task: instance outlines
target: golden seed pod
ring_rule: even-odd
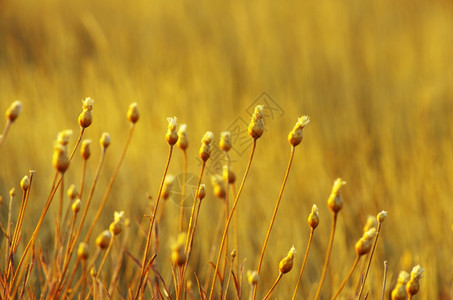
[[[14,197],[16,193],[15,190],[15,188],[13,188],[9,191],[9,195],[12,197]]]
[[[92,114],[91,110],[83,110],[81,114],[80,114],[78,118],[78,122],[81,128],[85,128],[89,127],[92,123]]]
[[[138,106],[136,102],[130,104],[127,114],[127,118],[130,122],[135,123],[139,120],[139,115]]]
[[[288,138],[289,143],[294,147],[298,145],[302,142],[303,136],[303,128],[310,122],[310,118],[309,117],[304,115],[305,116],[300,117],[294,127],[293,130],[289,133]]]
[[[106,249],[109,245],[112,235],[110,231],[108,230],[104,230],[96,239],[96,245],[101,249]]]
[[[252,119],[248,127],[248,132],[250,136],[254,139],[257,139],[263,135],[264,129],[263,119],[264,115],[263,111],[264,107],[263,105],[257,105],[253,114]]]
[[[188,141],[187,125],[185,124],[181,124],[178,131],[178,137],[177,146],[182,150],[186,150],[188,147],[189,142]]]
[[[104,132],[101,137],[100,140],[100,144],[104,149],[108,148],[111,142],[111,139],[109,133],[105,132]]]
[[[407,294],[405,286],[408,281],[410,277],[410,276],[407,272],[403,271],[401,271],[399,275],[397,284],[391,293],[391,299],[394,300],[403,300],[407,299]]]
[[[373,240],[376,235],[376,230],[375,228],[371,228],[371,229],[364,233],[363,235],[355,245],[355,247],[356,251],[359,256],[366,254],[370,251],[373,243]]]
[[[247,273],[247,277],[249,284],[253,286],[257,284],[259,279],[259,275],[258,275],[257,271],[248,270]]]
[[[120,211],[120,212],[115,211],[114,214],[114,221],[125,222],[125,220],[124,211]]]
[[[119,235],[121,232],[123,228],[123,222],[119,221],[120,220],[116,220],[110,224],[109,228],[110,232],[114,235]]]
[[[228,182],[230,184],[234,184],[236,180],[236,178],[235,174],[232,170],[231,167],[226,166],[228,165],[224,165],[223,168],[223,176],[224,180]]]
[[[77,254],[78,258],[82,260],[86,260],[89,256],[89,246],[88,244],[84,242],[80,242],[77,250]]]
[[[9,107],[6,112],[6,116],[9,121],[10,122],[14,122],[20,114],[22,109],[22,103],[19,101],[14,101]]]
[[[296,250],[293,246],[288,253],[286,257],[281,260],[279,264],[279,269],[282,274],[286,274],[286,273],[290,272],[293,266],[293,259],[296,252]]]
[[[205,184],[200,184],[199,188],[198,189],[198,198],[200,201],[203,200],[206,195],[206,189]]]
[[[60,145],[66,146],[69,142],[69,141],[73,134],[73,131],[71,130],[64,130],[60,132],[59,133],[57,139],[57,143],[62,144]]]
[[[385,219],[387,215],[387,211],[380,211],[382,212],[378,213],[377,217],[377,221],[380,223],[382,223]]]
[[[88,139],[84,140],[83,139],[81,146],[81,152],[80,152],[83,159],[86,160],[91,156],[91,148],[90,146],[92,141]]]
[[[419,266],[421,265],[417,265],[412,269],[411,273],[410,278],[406,285],[406,290],[408,294],[412,296],[418,293],[420,287],[419,280],[423,275],[424,269]]]
[[[194,283],[190,280],[187,280],[186,285],[187,290],[190,290],[188,291],[192,290],[193,284]]]
[[[76,199],[73,203],[71,207],[73,212],[76,213],[78,213],[80,211],[81,207],[81,201],[80,199]]]
[[[53,164],[53,165],[59,172],[64,173],[67,169],[69,165],[69,159],[66,146],[64,146],[60,144],[56,144],[54,147]]]
[[[219,145],[221,150],[228,152],[232,147],[231,135],[229,131],[223,131],[222,133],[221,131]]]
[[[343,205],[343,201],[342,199],[339,191],[342,186],[346,184],[347,183],[340,178],[337,178],[334,183],[331,193],[328,200],[328,205],[331,210],[336,213],[341,210]]]
[[[215,196],[216,196],[223,199],[226,195],[226,191],[223,179],[221,178],[223,177],[217,174],[216,174],[211,176],[211,182],[213,186]]]
[[[20,185],[23,191],[27,191],[29,189],[30,185],[30,180],[28,176],[27,175],[23,177],[20,183]]]
[[[230,254],[233,259],[237,256],[237,250],[235,249],[234,248]]]
[[[312,208],[312,210],[308,218],[308,223],[311,228],[314,229],[319,225],[319,212],[318,208],[316,204],[314,204]]]
[[[187,235],[184,233],[180,233],[177,238],[176,242],[173,243],[172,247],[172,251],[171,258],[174,265],[176,265],[181,266],[185,264],[187,257],[185,251],[185,246]]]
[[[175,177],[174,176],[169,174],[165,177],[163,186],[162,191],[162,198],[165,200],[167,200],[170,196],[172,185]]]
[[[363,232],[366,232],[372,228],[377,228],[377,219],[373,216],[369,215],[368,214],[366,223],[363,229]]]
[[[177,141],[178,139],[178,135],[176,130],[177,124],[177,118],[175,117],[167,117],[168,124],[169,122],[167,132],[165,138],[167,142],[170,146],[174,145]]]
[[[209,132],[206,132],[201,141],[202,143],[201,147],[199,151],[199,155],[202,160],[202,161],[206,162],[209,158],[211,154],[211,145],[214,136],[212,132],[208,131]]]
[[[90,274],[93,278],[94,277],[97,275],[97,271],[95,267],[93,266],[90,270]]]
[[[73,184],[71,184],[67,192],[67,195],[70,200],[74,200],[78,196],[78,192],[75,185]]]

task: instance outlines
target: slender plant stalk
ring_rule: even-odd
[[[385,291],[387,275],[388,263],[387,261],[384,261],[384,273],[382,289],[381,300],[384,300],[385,296]],[[361,298],[356,298],[359,299]]]
[[[138,298],[145,276],[146,265],[147,265],[146,261],[148,254],[150,246],[152,233],[153,231],[153,227],[160,199],[163,186],[168,169],[170,163],[171,157],[173,150],[173,145],[170,145],[169,153],[168,156],[163,176],[161,181],[157,198],[152,215],[151,216],[150,224],[144,253],[143,254],[141,271],[137,290],[134,299]]]
[[[276,216],[283,193],[287,180],[292,163],[294,155],[295,146],[291,146],[291,149],[289,161],[280,191],[278,197],[269,226],[261,252],[257,270],[259,276],[266,248],[270,235],[274,222],[275,222]],[[255,299],[257,294],[257,292],[258,282],[254,287],[254,295],[253,299]]]
[[[12,123],[14,123],[10,121],[12,120],[8,120],[6,124],[3,132],[0,136],[0,148],[1,148],[8,133]]]
[[[87,163],[87,159],[83,159],[83,164],[81,178],[80,188],[79,197],[81,200],[83,197],[83,193],[85,184],[86,170]]]
[[[113,244],[115,237],[115,236],[112,232],[112,238],[111,236],[110,242],[104,254],[103,258],[99,267],[97,271],[96,278],[97,279],[98,279],[104,265],[108,255],[109,254]]]
[[[106,148],[103,148],[101,155],[94,178],[90,190],[89,195],[87,199],[78,228],[74,237],[72,245],[70,247],[69,253],[66,258],[65,264],[64,264],[62,273],[61,273],[59,286],[56,290],[58,296],[60,290],[63,286],[65,274],[66,274],[69,264],[71,258],[78,240],[80,236],[83,226],[85,220],[94,194],[95,189],[100,173],[103,163],[105,158]],[[67,285],[63,292],[63,299],[65,296],[66,291],[70,286],[74,275],[80,261],[78,257],[75,263]]]
[[[356,268],[360,259],[360,257],[361,256],[357,255],[352,267],[351,268],[348,274],[345,278],[341,284],[339,289],[338,290],[332,298],[332,300],[336,299],[341,292],[344,287],[349,279]]]
[[[201,206],[201,201],[199,201],[196,217],[194,218],[195,214],[195,210],[197,206],[198,194],[200,186],[206,163],[207,162],[203,160],[201,168],[200,173],[199,179],[197,184],[195,196],[188,227],[187,240],[186,239],[185,252],[187,257],[184,265],[182,266],[180,279],[177,292],[177,298],[175,299],[180,299],[182,290],[184,285],[184,279],[186,270],[189,260],[191,252],[191,248],[193,241],[193,237],[194,237],[198,214]]]
[[[237,209],[234,213],[233,227],[234,239],[234,249],[236,249],[237,254],[236,252],[237,258],[234,262],[234,269],[236,274],[239,274],[239,249],[238,244],[239,246],[238,238],[239,234],[238,233],[238,228],[239,224],[238,217],[238,211]],[[228,185],[231,186],[232,192],[232,198],[233,200],[236,196],[236,191],[235,184],[233,183]]]
[[[256,139],[253,139],[253,143],[251,152],[247,167],[243,177],[242,181],[235,199],[227,221],[226,225],[224,229],[217,259],[212,281],[210,293],[209,300],[212,300],[214,291],[217,274],[219,266],[220,260],[224,245],[228,229],[230,223],[235,210],[246,179],[252,162],[254,153],[256,148]]]
[[[63,206],[64,192],[64,173],[63,173],[61,178],[60,191],[57,216],[56,219],[56,230],[55,247],[55,251],[56,251],[61,242],[61,223]]]
[[[306,263],[308,256],[309,251],[314,233],[314,228],[311,228],[310,234],[307,246],[304,257],[303,262],[299,275],[296,287],[295,288],[292,298],[292,300],[295,300],[299,285],[300,285],[301,280],[302,276]]]
[[[362,282],[358,296],[358,298],[359,300],[362,294],[366,279],[368,274],[372,259],[376,246],[378,239],[382,223],[380,222],[378,222],[378,226],[376,231],[376,235],[371,252],[369,258],[366,270],[364,276],[363,282]]]
[[[315,296],[315,300],[319,299],[320,294],[323,283],[327,272],[327,268],[329,263],[330,256],[333,244],[334,237],[337,219],[338,213],[334,211],[333,220],[328,246],[326,256],[323,268],[322,273]]]
[[[186,192],[187,169],[187,154],[185,150],[181,150],[183,151],[183,182],[181,188],[181,194],[180,211],[179,230],[180,234],[183,230],[184,209],[184,203]]]
[[[124,147],[117,165],[109,181],[107,188],[101,201],[101,203],[91,224],[83,241],[88,242],[100,216],[105,205],[114,183],[119,171],[121,165],[124,159],[129,145],[132,137],[135,126],[135,123],[131,123],[128,135]]]
[[[268,292],[263,299],[264,300],[268,299],[278,283],[282,277],[283,274],[280,272],[276,280],[269,291]],[[256,291],[256,288],[255,289]]]

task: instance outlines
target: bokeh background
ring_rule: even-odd
[[[453,234],[452,181],[453,169],[453,3],[449,1],[267,1],[230,1],[223,3],[212,1],[114,1],[0,0],[0,110],[4,112],[12,101],[21,100],[24,107],[0,152],[0,193],[3,198],[1,218],[4,225],[9,188],[19,188],[20,179],[31,169],[36,170],[28,221],[23,229],[31,231],[44,204],[54,172],[51,165],[53,143],[59,131],[69,128],[78,133],[77,117],[81,110],[81,100],[88,96],[94,99],[94,122],[84,136],[95,141],[88,171],[92,179],[100,152],[96,144],[102,132],[110,132],[112,141],[94,200],[98,204],[121,152],[129,127],[125,115],[129,104],[137,101],[142,115],[96,234],[109,225],[114,210],[124,210],[136,235],[130,239],[130,251],[138,257],[144,241],[136,222],[143,222],[148,202],[146,194],[156,195],[168,150],[164,138],[168,116],[177,116],[179,123],[187,123],[191,143],[188,150],[189,172],[199,173],[198,147],[205,130],[213,131],[216,137],[239,119],[249,122],[251,106],[267,100],[266,132],[259,141],[252,168],[239,203],[239,259],[247,258],[243,270],[256,269],[260,250],[284,174],[290,150],[286,137],[301,114],[309,115],[312,121],[304,131],[304,141],[296,150],[295,158],[265,258],[260,284],[261,294],[270,286],[278,273],[277,264],[293,244],[298,251],[294,271],[283,278],[274,294],[286,300],[294,288],[309,233],[306,219],[314,202],[319,206],[321,223],[317,230],[302,283],[301,298],[313,297],[321,273],[332,217],[326,203],[334,179],[340,177],[348,182],[343,189],[344,207],[341,212],[330,265],[323,294],[327,298],[339,285],[355,258],[354,243],[359,238],[368,215],[384,210],[388,211],[367,285],[370,300],[380,296],[384,260],[389,261],[387,292],[395,282],[398,273],[419,264],[426,269],[418,299],[451,299],[453,295]],[[191,269],[203,275],[217,234],[215,229],[223,207],[210,190],[202,206]],[[169,241],[175,237],[179,207],[168,201],[161,226],[161,253],[159,261],[164,277],[169,279],[168,257]],[[242,153],[232,153],[234,173],[241,179],[248,158],[249,148]],[[66,183],[80,181],[81,158],[76,156],[67,175]],[[50,239],[55,212],[51,209],[39,238],[44,242]],[[182,154],[176,150],[169,173],[182,174]],[[354,283],[350,283],[345,295],[352,292]],[[244,294],[248,296],[248,287],[244,280]],[[135,267],[130,261],[126,266],[132,271]],[[211,186],[207,175],[203,181]]]

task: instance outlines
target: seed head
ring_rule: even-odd
[[[229,131],[222,131],[220,135],[220,140],[219,145],[222,150],[227,152],[232,148],[231,135]]]
[[[282,274],[285,274],[292,270],[293,264],[293,259],[296,252],[296,250],[293,246],[288,253],[286,257],[281,260],[279,264],[279,269]]]
[[[363,255],[369,252],[371,249],[373,242],[373,240],[376,235],[376,228],[372,228],[363,234],[363,235],[355,245],[355,247],[356,251],[359,256]]]
[[[248,270],[247,273],[247,278],[250,285],[254,286],[258,283],[259,277],[257,271]]]
[[[165,201],[166,200],[170,197],[171,189],[173,182],[175,177],[174,176],[169,174],[165,177],[162,192],[162,197]]]
[[[112,234],[116,236],[116,235],[120,234],[123,228],[124,224],[119,220],[114,220],[109,226],[109,230]]]
[[[15,188],[13,188],[9,191],[9,195],[12,197],[14,197],[16,193],[15,190]]]
[[[127,114],[127,119],[131,122],[135,124],[139,119],[139,115],[138,106],[136,102],[134,102],[130,104]]]
[[[304,115],[305,116],[300,117],[295,125],[293,129],[289,134],[288,136],[288,140],[291,145],[295,147],[301,143],[303,138],[303,128],[310,122],[310,118],[309,117]]]
[[[176,143],[178,139],[178,135],[176,130],[177,126],[177,118],[175,117],[167,117],[168,124],[169,122],[167,132],[165,138],[167,142],[170,146],[172,146]]]
[[[80,242],[77,251],[77,256],[82,260],[86,260],[89,256],[89,246],[88,244],[84,242]]]
[[[368,215],[366,223],[363,229],[363,231],[364,233],[371,229],[372,228],[377,228],[377,220],[374,216]]]
[[[68,197],[70,200],[74,200],[78,195],[78,192],[75,185],[73,184],[71,184],[67,192]]]
[[[115,211],[114,214],[114,221],[116,221],[125,222],[124,211],[120,211],[120,212]]]
[[[185,124],[181,124],[178,131],[178,137],[177,146],[182,150],[186,150],[188,146],[188,140],[187,125]]]
[[[208,131],[209,132],[206,132],[201,141],[202,143],[201,147],[199,151],[199,155],[202,160],[202,161],[206,162],[209,158],[211,154],[211,145],[214,136],[212,132]]]
[[[96,244],[101,250],[105,249],[109,246],[112,235],[110,231],[108,230],[104,230],[96,239]]]
[[[387,215],[387,211],[380,211],[382,212],[378,213],[377,218],[378,222],[381,223],[384,221]]]
[[[407,299],[407,293],[405,287],[410,277],[410,275],[405,271],[401,271],[398,278],[397,284],[393,290],[392,289],[391,298],[393,300],[403,300]]]
[[[57,140],[57,144],[58,143],[64,146],[67,146],[68,143],[73,134],[73,131],[71,130],[64,130],[60,132],[59,132]]]
[[[97,273],[96,267],[94,265],[90,270],[90,274],[92,277],[96,277]]]
[[[411,273],[410,278],[406,285],[406,290],[408,294],[412,296],[418,293],[420,287],[419,280],[419,279],[423,277],[423,275],[424,269],[419,266],[421,265],[417,265],[412,269]]]
[[[92,122],[92,111],[94,100],[88,97],[84,100],[82,100],[82,106],[83,110],[81,114],[79,115],[78,120],[79,124],[82,128],[86,128],[90,126]]]
[[[214,194],[219,198],[223,199],[226,195],[226,191],[224,183],[222,176],[216,174],[211,176],[211,182],[213,186],[214,190]]]
[[[73,203],[71,207],[73,212],[76,213],[78,213],[80,211],[81,207],[81,201],[80,199],[76,199]]]
[[[104,132],[101,137],[100,139],[100,143],[101,147],[104,147],[102,148],[107,149],[109,146],[111,142],[111,139],[109,133],[105,132]]]
[[[308,223],[311,228],[314,229],[319,225],[319,217],[318,208],[316,204],[314,204],[312,208],[312,210],[308,218]]]
[[[185,251],[185,246],[187,235],[184,233],[180,233],[176,241],[172,246],[172,251],[171,258],[174,265],[176,265],[181,266],[185,264],[187,257]]]
[[[250,136],[254,139],[257,139],[262,136],[264,129],[263,119],[264,115],[263,111],[264,107],[263,105],[257,105],[255,108],[251,121],[248,127],[248,132]]]
[[[342,199],[339,191],[342,186],[346,184],[347,183],[340,178],[337,178],[334,183],[331,193],[328,200],[328,205],[331,210],[335,213],[336,213],[341,210],[341,209],[343,205],[343,201]]]
[[[28,176],[27,175],[23,177],[20,183],[20,185],[22,189],[24,192],[28,190],[30,186],[30,180]]]
[[[14,122],[20,114],[22,109],[22,103],[19,101],[14,101],[7,110],[6,112],[6,116],[9,121],[10,122]]]
[[[223,175],[224,181],[227,181],[229,185],[230,184],[234,184],[236,180],[236,178],[235,174],[231,169],[231,167],[229,167],[226,165],[224,165],[223,168]]]
[[[86,160],[90,157],[91,153],[91,149],[90,146],[92,141],[88,139],[84,140],[83,139],[81,146],[81,155],[84,160]]]
[[[200,201],[203,200],[206,195],[206,189],[205,184],[200,184],[199,188],[198,189],[198,198]]]
[[[54,147],[53,164],[53,165],[59,172],[64,173],[67,169],[69,165],[69,159],[66,146],[57,143]]]

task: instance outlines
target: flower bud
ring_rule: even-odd
[[[111,139],[109,133],[105,132],[104,132],[101,137],[100,140],[100,144],[104,149],[108,148],[111,142]]]
[[[78,195],[78,193],[75,185],[73,184],[71,184],[67,192],[68,198],[72,200],[74,200]]]
[[[308,218],[308,223],[311,228],[314,229],[319,225],[319,217],[318,208],[315,203],[312,208],[312,210]]]
[[[342,199],[339,191],[341,187],[342,186],[346,184],[347,183],[340,178],[337,178],[334,183],[331,193],[328,200],[328,205],[331,210],[335,213],[336,213],[341,210],[341,209],[343,205],[343,201]]]
[[[19,101],[14,101],[7,110],[6,112],[6,116],[7,118],[10,122],[14,122],[20,114],[22,109],[22,103]]]
[[[387,215],[387,211],[380,211],[382,212],[378,213],[377,218],[378,222],[381,223],[384,221]]]
[[[20,185],[23,191],[27,191],[29,189],[30,185],[30,180],[28,176],[26,176],[28,175],[24,176],[20,183]]]
[[[264,106],[262,105],[257,105],[255,108],[252,118],[252,119],[248,127],[248,132],[250,136],[254,139],[257,139],[262,136],[264,129],[263,119],[264,115],[263,112]]]
[[[203,199],[206,195],[206,191],[205,184],[200,184],[199,188],[198,189],[198,198],[200,201],[203,200]]]
[[[80,199],[76,199],[73,203],[71,207],[73,212],[76,213],[78,213],[80,211],[81,207],[81,201]]]
[[[96,244],[101,250],[105,249],[109,246],[112,236],[111,232],[108,230],[104,230],[96,239]]]
[[[212,132],[208,131],[209,132],[206,132],[201,141],[202,141],[202,145],[199,151],[199,155],[202,160],[202,161],[206,162],[209,158],[211,154],[211,144],[214,136]]]
[[[292,131],[289,133],[288,138],[289,143],[294,147],[300,144],[303,138],[303,128],[310,122],[310,118],[309,117],[304,115],[300,118],[299,118]]]
[[[188,146],[188,142],[187,125],[185,124],[181,124],[178,131],[178,137],[177,146],[182,150],[186,150]]]
[[[138,106],[136,102],[130,104],[127,114],[127,118],[130,122],[135,123],[138,121],[139,117],[139,115]]]
[[[172,117],[167,117],[168,124],[169,122],[167,132],[165,138],[167,142],[170,146],[172,146],[176,143],[178,139],[178,135],[176,130],[177,124],[177,119],[176,117],[170,118]]]
[[[248,270],[247,273],[247,277],[249,284],[253,286],[257,284],[259,279],[259,275],[258,275],[257,271]]]
[[[89,248],[88,244],[84,242],[80,242],[77,250],[77,254],[78,258],[82,260],[86,260],[89,256]]]
[[[92,141],[87,139],[88,140],[83,140],[81,146],[81,155],[84,160],[90,159],[89,158],[91,154],[91,148],[90,146]]]
[[[53,165],[59,172],[64,173],[67,169],[69,165],[69,159],[66,146],[64,146],[60,144],[56,144],[54,147],[53,164]]]
[[[286,257],[281,260],[279,264],[279,269],[282,274],[286,274],[286,273],[290,272],[293,266],[293,259],[296,252],[295,248],[293,246],[288,253]]]
[[[229,131],[222,131],[220,135],[220,141],[219,143],[220,149],[227,152],[232,148],[231,135]]]

